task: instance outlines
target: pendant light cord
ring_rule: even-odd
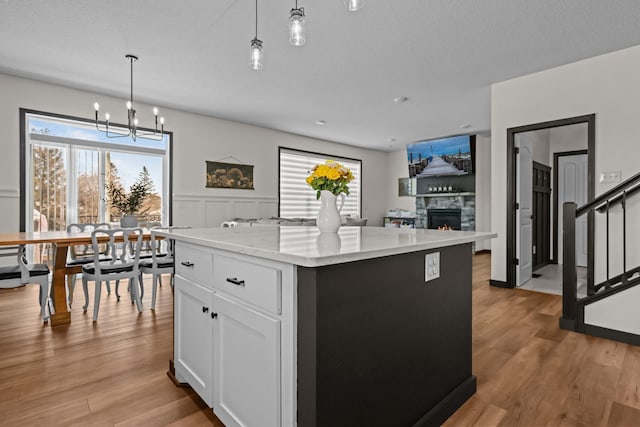
[[[255,0],[255,37],[257,40],[258,24],[258,0]]]
[[[132,111],[134,107],[133,106],[133,57],[130,57],[130,81],[131,79],[130,86],[131,90],[130,95],[131,107]]]

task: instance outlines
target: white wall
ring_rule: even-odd
[[[159,107],[167,120],[166,129],[174,132],[174,224],[189,224],[193,226],[217,226],[221,219],[229,219],[238,213],[254,216],[266,214],[276,215],[277,209],[278,183],[278,146],[293,148],[361,159],[363,163],[363,194],[362,217],[368,217],[371,225],[382,225],[382,218],[388,206],[384,196],[390,183],[389,175],[380,171],[386,171],[387,153],[359,148],[190,113]],[[19,108],[24,108],[79,117],[93,118],[93,102],[100,101],[102,111],[110,111],[114,122],[126,122],[122,99],[16,77],[0,74],[0,145],[2,152],[0,159],[0,210],[4,214],[0,225],[0,232],[18,231],[19,224]],[[254,166],[254,190],[213,189],[205,187],[205,160],[221,160],[229,155]],[[144,126],[146,111],[150,111],[151,106],[138,104],[138,111]]]
[[[530,142],[532,150],[532,160],[548,166],[552,165],[549,161],[550,145],[550,133],[549,129],[541,129],[541,130],[519,133],[515,135],[516,143],[520,140],[523,142]]]
[[[403,147],[403,149],[391,152],[387,154],[387,167],[389,178],[389,185],[386,196],[388,209],[393,209],[398,208],[410,211],[416,211],[415,197],[398,196],[398,178],[408,178],[409,174],[407,152]]]
[[[491,184],[491,137],[482,135],[476,135],[476,175],[476,231],[492,231],[491,216],[492,218],[491,192],[492,191]],[[484,240],[476,243],[476,250],[492,250],[492,240]]]
[[[637,125],[638,121],[640,100],[640,46],[634,47],[492,85],[492,230],[500,235],[493,241],[491,278],[498,281],[506,281],[506,214],[507,210],[506,135],[508,128],[596,113],[596,148],[595,152],[596,176],[602,171],[621,171],[623,180],[640,171],[638,142],[640,138],[640,129]],[[602,280],[604,258],[603,219],[600,215],[596,223],[596,280]],[[612,272],[621,269],[621,250],[617,244],[612,250]],[[638,246],[632,241],[627,265],[640,265]],[[596,183],[596,196],[615,185]],[[640,225],[636,220],[631,227],[638,229]],[[640,230],[633,230],[635,236]]]

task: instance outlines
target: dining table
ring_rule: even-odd
[[[67,274],[80,273],[82,266],[67,266],[67,256],[69,247],[77,245],[90,245],[92,241],[90,232],[45,231],[47,232],[26,232],[0,233],[0,246],[24,245],[50,243],[53,245],[54,251],[51,284],[51,297],[54,309],[50,317],[50,325],[54,327],[71,323],[71,316],[67,304],[67,297],[65,279]],[[146,230],[143,233],[143,240],[150,240],[150,232]],[[98,241],[108,241],[106,236]]]

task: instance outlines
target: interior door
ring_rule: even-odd
[[[579,208],[587,202],[587,179],[588,175],[587,154],[576,154],[578,155],[560,156],[558,159],[558,220],[558,254],[558,262],[562,264],[562,253],[563,249],[562,232],[562,207],[565,202],[575,202]],[[587,215],[583,215],[576,220],[576,264],[583,267],[587,267]]]
[[[516,216],[516,256],[519,261],[516,270],[516,282],[518,286],[522,285],[531,279],[533,262],[532,251],[533,183],[533,157],[531,141],[525,138],[520,135],[516,135],[515,144],[519,151],[517,155],[516,167],[517,173],[516,183],[517,193],[516,201],[518,205]]]
[[[551,191],[551,167],[534,161],[533,164],[533,272],[549,263],[551,243],[550,219],[551,211],[550,207]]]

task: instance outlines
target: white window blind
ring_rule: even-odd
[[[300,217],[307,218],[316,216],[320,208],[320,201],[316,200],[316,191],[305,182],[306,178],[316,164],[323,163],[327,160],[334,160],[342,164],[351,170],[354,178],[349,184],[350,195],[346,196],[341,215],[349,215],[353,217],[360,217],[361,197],[361,160],[349,159],[339,157],[281,148],[279,161],[280,167],[280,193],[279,216],[284,217]],[[340,207],[340,196],[337,203]]]

